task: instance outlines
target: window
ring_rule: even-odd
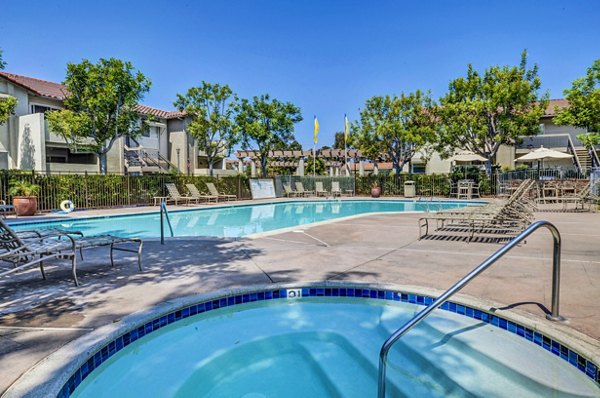
[[[50,106],[38,105],[34,104],[30,107],[32,107],[32,113],[45,113],[48,111],[57,110],[56,108],[48,107]]]
[[[545,133],[545,124],[541,123],[539,126],[539,134],[542,135]]]
[[[425,174],[426,172],[426,164],[422,163],[413,163],[412,166],[412,174]]]

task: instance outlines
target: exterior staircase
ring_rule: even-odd
[[[166,173],[176,166],[174,165],[161,155],[158,149],[146,148],[140,146],[132,147],[124,146],[124,160],[126,173],[139,175],[148,174]]]
[[[584,172],[591,169],[592,165],[593,167],[592,159],[588,150],[589,149],[583,148],[576,148],[575,151],[575,156],[579,159],[579,163],[581,167],[581,171]]]

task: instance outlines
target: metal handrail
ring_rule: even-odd
[[[584,171],[582,168],[580,160],[576,150],[571,138],[569,134],[568,136],[568,149],[573,155],[573,159],[578,171],[583,173]]]
[[[476,277],[540,227],[545,227],[550,230],[553,238],[553,269],[552,292],[552,301],[551,314],[547,314],[546,318],[553,321],[562,321],[566,319],[559,315],[560,266],[561,246],[561,238],[558,229],[551,223],[547,221],[538,221],[532,224],[507,244],[493,254],[477,267],[447,290],[431,304],[421,311],[388,338],[383,344],[380,351],[378,386],[378,398],[385,398],[385,387],[387,360],[388,353],[391,347],[404,335],[428,316],[433,311],[444,303]]]
[[[170,233],[171,237],[175,236],[174,235],[172,226],[170,220],[166,205],[166,203],[163,199],[161,202],[160,209],[160,224],[161,240],[161,244],[164,244],[164,225],[163,216],[166,216],[168,227],[169,225]]]

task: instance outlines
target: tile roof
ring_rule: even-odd
[[[0,71],[0,76],[3,77],[11,82],[20,86],[40,96],[61,100],[65,100],[65,95],[66,87],[61,84],[24,76],[14,74],[6,72]]]
[[[62,84],[24,76],[1,71],[0,72],[0,76],[15,84],[20,86],[30,91],[39,96],[61,100],[61,101],[65,99],[65,94],[67,91],[67,87]],[[136,109],[139,113],[158,117],[168,119],[180,117],[185,115],[185,112],[173,111],[167,111],[144,105],[137,105]]]
[[[167,111],[152,107],[145,105],[136,105],[136,111],[141,114],[150,115],[161,118],[168,119],[176,118],[185,116],[185,112],[175,111]]]
[[[564,99],[550,99],[547,107],[544,113],[544,116],[555,116],[556,114],[556,109],[560,110],[568,107],[570,105],[569,104],[568,100]]]

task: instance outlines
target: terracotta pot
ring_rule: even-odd
[[[33,196],[30,197],[18,196],[13,198],[13,204],[15,212],[17,216],[31,216],[36,214],[37,208],[37,197]]]
[[[373,198],[377,198],[380,197],[381,193],[381,187],[375,187],[371,188],[371,195]]]

